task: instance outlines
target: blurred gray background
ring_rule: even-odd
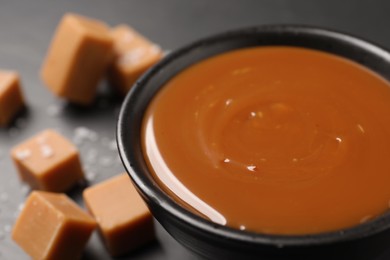
[[[19,182],[15,169],[9,157],[9,149],[25,139],[46,128],[54,128],[75,142],[80,149],[89,185],[102,181],[123,171],[115,146],[115,127],[121,100],[110,92],[103,81],[100,87],[100,93],[95,103],[90,108],[81,108],[57,99],[44,87],[39,78],[39,70],[52,35],[62,15],[67,12],[74,12],[102,20],[113,26],[118,24],[125,23],[130,25],[159,45],[165,50],[173,50],[194,40],[225,30],[263,24],[300,24],[320,26],[345,32],[362,37],[390,49],[390,1],[326,0],[194,0],[70,0],[66,1],[54,0],[20,0],[8,1],[0,0],[0,69],[9,69],[18,71],[21,75],[24,92],[28,103],[28,110],[24,113],[8,128],[0,128],[0,259],[30,259],[10,240],[10,230],[30,189]],[[173,240],[156,222],[158,241],[127,256],[119,259],[198,259]],[[110,259],[95,233],[88,245],[83,259]],[[68,194],[82,206],[81,196],[82,187],[77,187]],[[374,260],[390,259],[390,240],[388,253]],[[88,137],[80,133],[88,131]]]

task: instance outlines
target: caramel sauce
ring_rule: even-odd
[[[233,51],[204,60],[184,70],[169,81],[151,102],[144,118],[142,134],[143,147],[149,166],[156,180],[175,200],[217,223],[243,230],[274,234],[309,234],[330,231],[353,226],[375,217],[388,209],[390,197],[390,84],[386,80],[361,65],[341,57],[318,51],[293,47],[258,47]]]

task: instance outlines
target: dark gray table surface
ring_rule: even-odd
[[[96,0],[90,1],[82,0],[74,1],[46,0],[24,1],[20,0],[8,1],[0,0],[0,69],[8,69],[17,70],[21,75],[23,87],[28,103],[28,110],[16,120],[10,128],[0,129],[0,259],[30,259],[10,238],[10,231],[23,202],[30,190],[19,182],[16,171],[9,157],[9,149],[32,135],[46,128],[54,128],[75,142],[80,150],[87,177],[90,185],[104,180],[123,171],[114,143],[116,121],[120,106],[121,100],[108,91],[105,83],[101,83],[99,95],[95,103],[89,108],[76,107],[56,98],[44,87],[39,77],[39,70],[52,35],[59,20],[64,13],[73,12],[103,20],[112,25],[123,23],[129,24],[167,50],[173,50],[194,40],[225,30],[247,26],[276,23],[301,24],[315,25],[343,31],[368,39],[390,49],[390,1],[326,0],[235,0],[192,0]],[[158,241],[121,259],[198,259],[174,240],[156,223]],[[87,246],[83,259],[110,259],[95,233]],[[80,194],[82,189],[78,187],[68,194],[83,206]],[[390,240],[388,253],[374,260],[390,259]],[[89,137],[84,137],[79,133],[84,130],[89,130]]]

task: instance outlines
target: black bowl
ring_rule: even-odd
[[[141,77],[131,90],[124,101],[119,118],[117,132],[117,138],[120,155],[124,165],[139,192],[146,202],[154,216],[173,237],[185,246],[197,254],[212,259],[374,259],[389,246],[390,238],[390,214],[386,213],[371,221],[354,227],[338,231],[318,234],[290,236],[278,235],[270,235],[237,230],[213,223],[185,209],[163,191],[152,177],[147,167],[141,147],[140,131],[145,110],[153,97],[166,82],[188,66],[206,58],[228,51],[241,48],[257,46],[296,46],[325,51],[351,59],[367,67],[390,80],[390,53],[381,48],[366,41],[341,33],[312,27],[298,26],[274,25],[276,26],[263,26],[227,32],[195,42],[170,54]]]

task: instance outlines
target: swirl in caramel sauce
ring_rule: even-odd
[[[325,52],[293,47],[257,47],[238,50],[219,55],[200,62],[186,69],[167,82],[150,104],[144,118],[142,134],[143,146],[148,165],[157,181],[173,198],[184,206],[217,223],[251,231],[274,234],[309,234],[335,230],[353,226],[379,215],[388,209],[390,195],[390,84],[375,73],[352,61]]]

